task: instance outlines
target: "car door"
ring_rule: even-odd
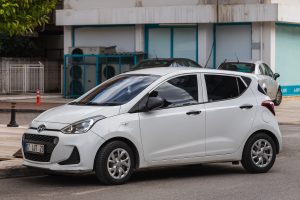
[[[206,156],[212,156],[217,155],[230,154],[238,150],[252,126],[256,110],[256,99],[252,92],[247,85],[251,79],[247,78],[249,80],[244,80],[239,77],[219,74],[204,74],[203,80],[206,87],[205,95],[206,94],[207,103],[205,103],[206,113]]]
[[[186,158],[191,158],[205,155],[205,111],[204,106],[201,102],[203,102],[201,82],[199,81],[200,75],[196,74],[191,74],[174,77],[166,81],[161,84],[148,95],[151,96],[158,96],[164,99],[165,102],[163,107],[152,111],[139,113],[141,134],[145,160],[149,162],[162,161],[169,161],[178,162],[178,160]]]

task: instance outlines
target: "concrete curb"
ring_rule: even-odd
[[[282,125],[300,125],[300,122],[280,122],[277,124]]]
[[[37,169],[32,168],[28,168],[22,165],[21,159],[10,159],[12,160],[8,160],[0,161],[0,179],[9,178],[25,177],[32,176],[36,176],[43,175],[45,174],[41,171]],[[17,162],[14,161],[18,160],[17,161]]]
[[[47,110],[44,110],[30,109],[16,109],[16,112],[19,113],[41,113],[43,112]],[[0,109],[0,113],[10,113],[11,111],[11,109]]]
[[[26,177],[33,176],[37,176],[44,175],[44,173],[36,169],[34,169],[28,168],[24,166],[14,166],[4,169],[0,169],[0,179],[9,178]]]

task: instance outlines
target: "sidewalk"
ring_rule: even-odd
[[[26,168],[26,167],[22,166],[22,159],[13,157],[13,153],[14,154],[20,149],[21,145],[21,141],[22,135],[26,129],[28,127],[8,128],[6,126],[0,125],[0,178],[5,178],[22,176],[33,175],[37,175],[41,174],[41,172]]]
[[[288,98],[284,98],[281,105],[276,107],[275,108],[276,117],[280,125],[281,124],[285,124],[290,125],[288,124],[296,125],[300,125],[300,97],[292,97]]]
[[[36,95],[0,95],[0,178],[5,178],[22,176],[35,175],[41,175],[42,173],[35,169],[30,169],[22,165],[22,158],[15,158],[13,155],[20,149],[21,145],[21,139],[23,134],[28,127],[29,123],[42,112],[51,108],[65,104],[71,101],[73,99],[65,99],[60,95],[41,95],[41,104],[39,105],[36,104]],[[5,124],[8,124],[10,120],[10,112],[11,102],[16,102],[16,120],[20,127],[16,128],[7,128]]]
[[[40,100],[41,101],[40,105],[36,105],[36,96],[34,95],[0,95],[0,112],[9,112],[11,107],[12,102],[16,103],[16,107],[17,111],[22,112],[42,112],[49,109],[69,102],[73,100],[71,99],[66,99],[64,98],[60,95],[41,95]]]
[[[21,125],[25,126],[30,123],[33,119],[46,110],[65,104],[73,100],[74,99],[66,99],[64,98],[60,95],[42,95],[41,97],[41,101],[40,105],[36,105],[36,96],[34,95],[0,95],[0,124],[8,124],[10,120],[11,102],[17,103],[16,104],[16,120],[19,125]]]
[[[54,104],[50,99],[47,103],[43,103],[39,106],[35,105],[32,99],[25,100],[21,100],[16,104],[19,109],[23,108],[37,110],[33,113],[23,113],[17,112],[17,123],[22,126],[15,128],[7,128],[5,124],[9,123],[10,116],[9,112],[0,113],[0,178],[9,177],[24,176],[28,175],[41,174],[39,171],[26,168],[27,167],[22,166],[22,159],[16,158],[13,157],[13,154],[19,150],[21,146],[21,141],[22,135],[25,131],[29,124],[42,110],[51,108],[55,106],[61,105],[71,100],[67,100],[61,99]],[[279,124],[293,124],[300,125],[300,97],[296,98],[285,98],[280,106],[275,108],[276,114]],[[3,104],[3,102],[0,102],[0,110],[6,108],[4,107],[10,104]]]

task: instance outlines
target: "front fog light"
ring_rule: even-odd
[[[90,118],[77,122],[74,123],[62,129],[61,131],[66,134],[81,134],[86,132],[91,129],[91,128],[96,122],[105,118],[104,116],[99,116],[91,118]]]

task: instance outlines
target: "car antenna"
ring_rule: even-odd
[[[154,54],[156,58],[157,61],[158,59],[157,55],[154,49]]]
[[[239,63],[239,59],[235,51],[235,55],[238,63]]]

